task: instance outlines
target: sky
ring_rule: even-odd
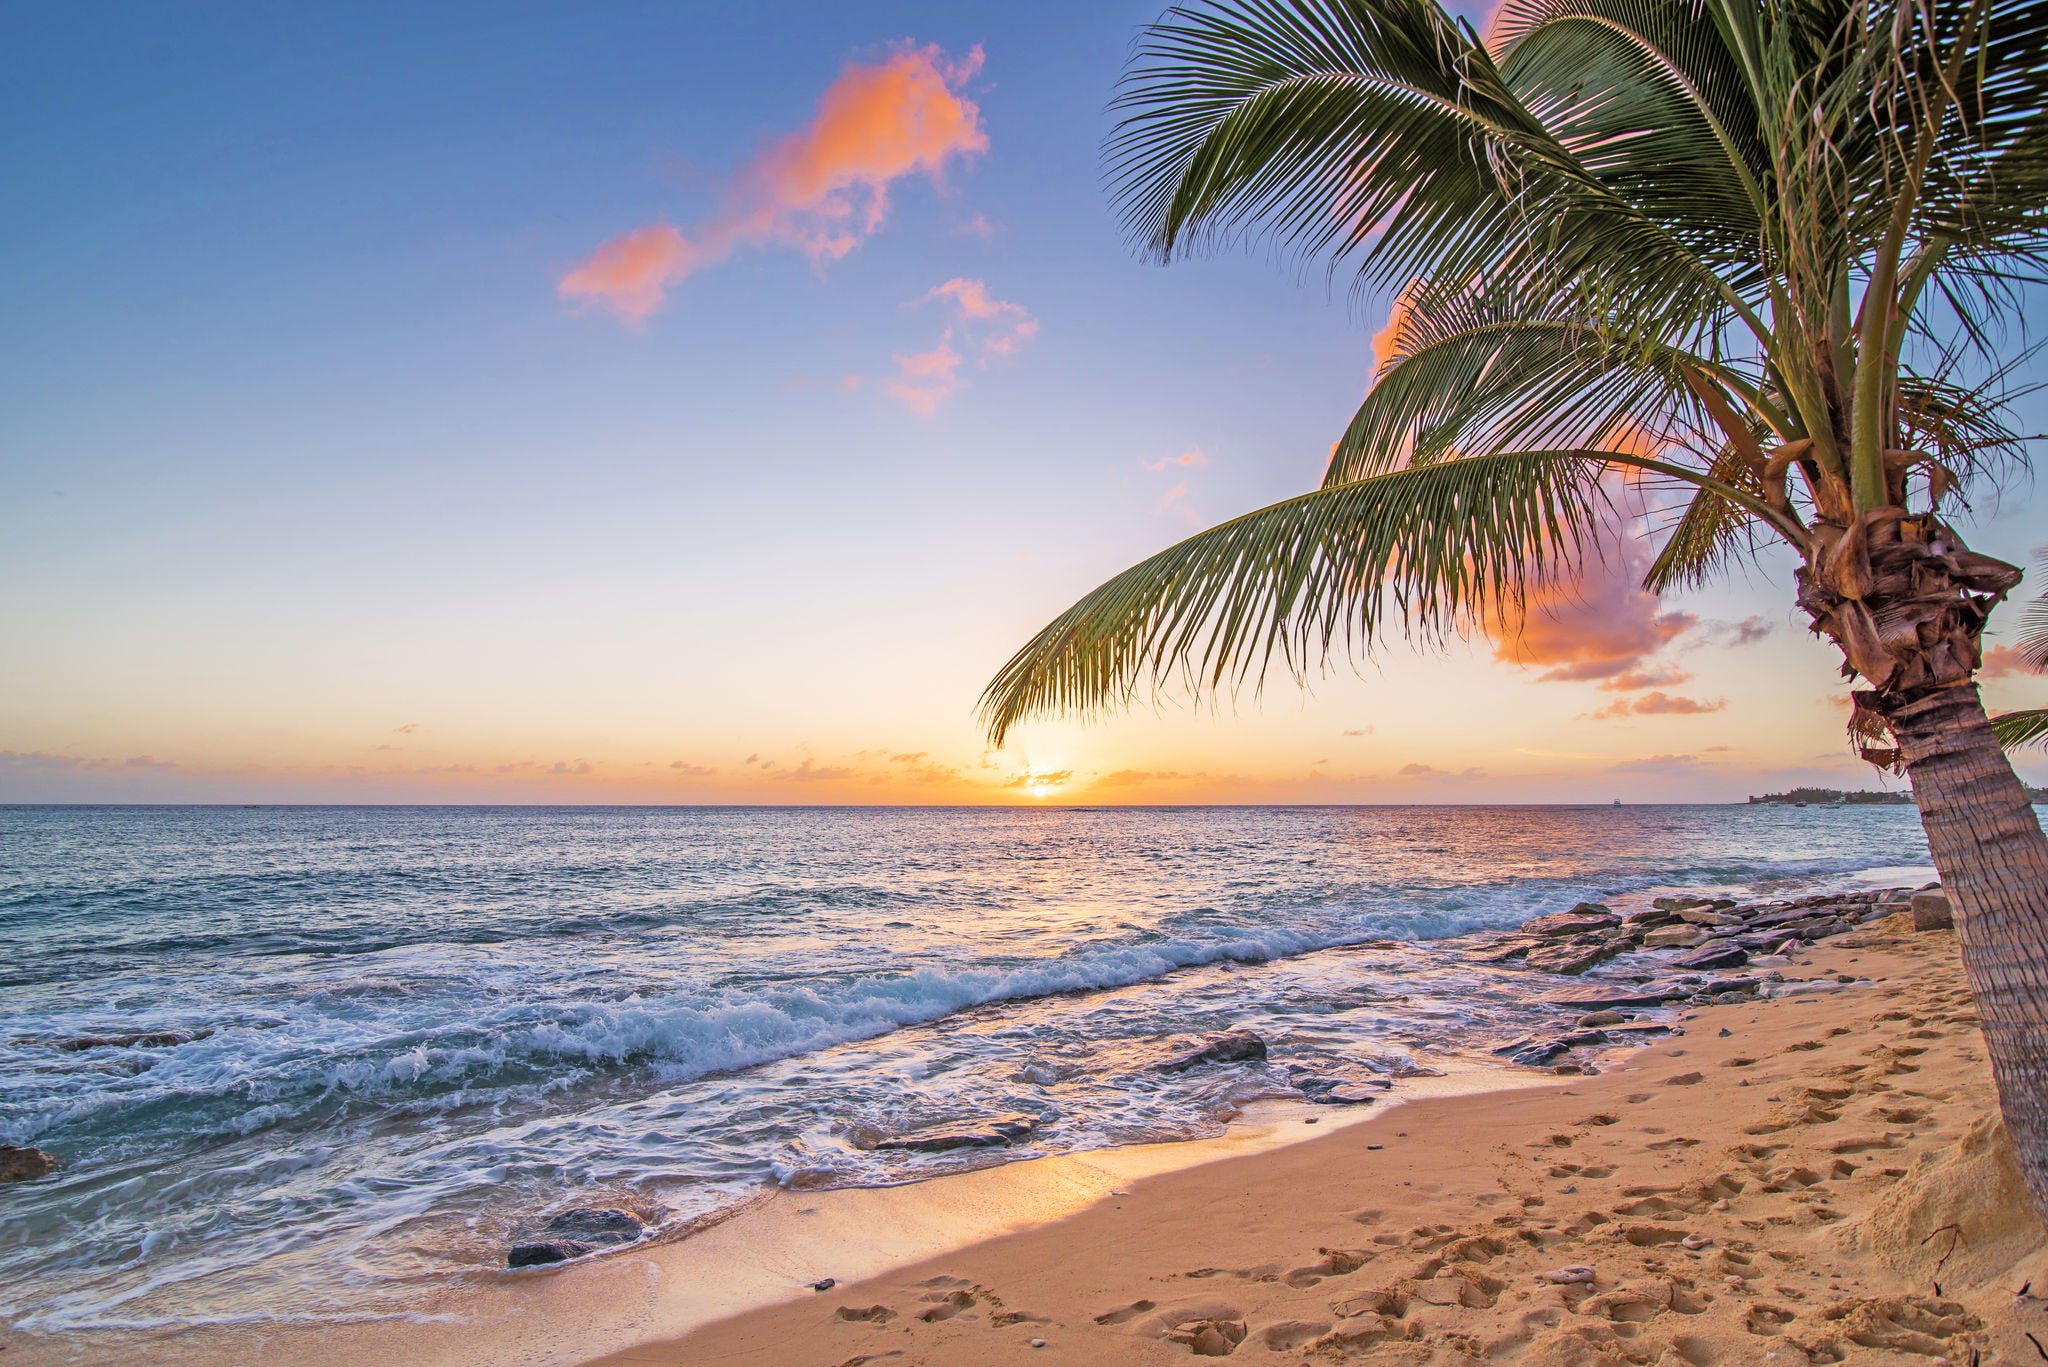
[[[1850,756],[1837,660],[1793,612],[1787,554],[1706,592],[1655,600],[1633,587],[1641,550],[1513,635],[1344,663],[1305,691],[1277,676],[1257,695],[1028,725],[991,751],[973,715],[982,685],[1035,630],[1100,580],[1196,529],[1311,487],[1366,384],[1391,303],[1254,250],[1158,266],[1134,255],[1105,192],[1100,150],[1116,78],[1154,4],[901,4],[0,6],[0,379],[0,801],[980,803],[1715,801],[1806,783],[1868,788],[1886,781]],[[1963,523],[1975,546],[2022,563],[2048,538],[2048,497],[2024,484]],[[2048,702],[2048,680],[1994,667],[1984,689],[1994,707]]]

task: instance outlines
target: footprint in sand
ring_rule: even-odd
[[[1335,1250],[1324,1248],[1317,1250],[1324,1256],[1317,1262],[1290,1270],[1282,1278],[1290,1287],[1303,1288],[1315,1285],[1326,1278],[1347,1275],[1361,1269],[1375,1254],[1356,1250]]]
[[[1269,1350],[1285,1352],[1301,1347],[1321,1337],[1329,1331],[1332,1326],[1327,1322],[1318,1322],[1291,1320],[1274,1324],[1261,1332],[1261,1340]]]
[[[1095,1323],[1106,1326],[1122,1324],[1157,1308],[1157,1303],[1151,1300],[1141,1299],[1122,1307],[1101,1313],[1093,1317]]]
[[[884,1324],[894,1319],[896,1315],[894,1311],[885,1306],[877,1304],[865,1307],[839,1306],[836,1311],[837,1318],[843,1321],[862,1323]]]
[[[963,1289],[937,1294],[926,1299],[935,1302],[919,1312],[917,1318],[928,1323],[948,1320],[978,1304],[976,1297],[970,1292]]]
[[[1688,1072],[1666,1079],[1664,1085],[1669,1086],[1689,1086],[1696,1085],[1704,1080],[1704,1074],[1697,1072]]]

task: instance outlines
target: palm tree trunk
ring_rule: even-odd
[[[1938,689],[1885,711],[1911,779],[1935,865],[1952,904],[1965,969],[1975,998],[2007,1127],[2037,1213],[2048,1223],[2048,841],[1989,723],[1974,682]]]

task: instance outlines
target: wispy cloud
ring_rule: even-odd
[[[1696,639],[1730,647],[1742,647],[1761,641],[1774,634],[1777,626],[1761,615],[1753,615],[1738,622],[1716,621],[1703,623]]]
[[[1192,525],[1201,526],[1201,518],[1190,498],[1190,487],[1183,475],[1185,471],[1202,468],[1209,464],[1209,455],[1199,446],[1191,446],[1178,454],[1143,463],[1144,469],[1151,473],[1176,477],[1176,482],[1165,491],[1155,504],[1155,514],[1175,513]]]
[[[1154,473],[1165,473],[1172,469],[1199,468],[1209,464],[1209,458],[1200,446],[1193,446],[1173,457],[1163,457],[1145,464],[1145,469]]]
[[[979,46],[956,61],[934,46],[905,46],[876,63],[849,63],[823,94],[810,125],[776,140],[729,178],[715,213],[683,230],[665,222],[645,225],[605,243],[557,283],[563,300],[605,308],[627,320],[642,320],[662,306],[671,287],[743,246],[780,245],[803,251],[815,264],[838,260],[880,229],[888,215],[891,186],[908,175],[939,178],[951,161],[985,151],[989,143],[976,105],[959,90],[983,65]]]
[[[967,386],[959,370],[971,356],[976,367],[986,369],[993,360],[1011,357],[1038,332],[1039,323],[1023,305],[994,297],[983,280],[955,277],[931,289],[912,304],[938,302],[948,307],[954,318],[931,351],[895,355],[896,375],[882,381],[882,391],[924,418],[932,415],[940,404]],[[954,348],[956,339],[968,354]]]
[[[1395,776],[1399,778],[1465,782],[1485,778],[1486,771],[1475,766],[1456,771],[1447,771],[1422,762],[1409,762],[1395,771]]]
[[[1609,719],[1630,716],[1655,715],[1692,715],[1719,712],[1727,707],[1727,699],[1719,698],[1709,701],[1654,690],[1637,697],[1619,699],[1605,708],[1583,715],[1588,719]]]
[[[1664,773],[1693,770],[1703,767],[1704,762],[1692,754],[1660,754],[1622,761],[1609,766],[1609,773]]]

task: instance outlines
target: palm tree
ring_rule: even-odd
[[[994,741],[1027,716],[1126,705],[1144,684],[1228,692],[1279,663],[1296,678],[1391,634],[1432,642],[1513,616],[1531,588],[1568,576],[1616,530],[1603,475],[1663,480],[1686,499],[1647,575],[1652,589],[1700,584],[1772,541],[1797,552],[1796,601],[1859,681],[1851,727],[1867,758],[1910,773],[1935,863],[1950,893],[2008,1124],[2035,1204],[2048,1219],[2048,844],[1990,726],[1973,680],[1987,614],[2022,578],[2016,567],[1970,550],[1946,517],[1968,491],[2024,466],[2027,441],[2010,426],[2002,331],[2048,259],[2048,2],[1951,0],[1506,0],[1486,41],[1431,0],[1203,0],[1154,24],[1127,74],[1109,153],[1114,190],[1143,249],[1161,261],[1240,241],[1291,250],[1366,289],[1402,288],[1391,353],[1333,453],[1321,488],[1204,531],[1110,579],[1059,616],[1002,667],[981,702]]]
[[[2015,711],[1992,718],[1992,725],[2002,745],[2009,750],[2029,745],[2048,746],[2048,707]],[[2031,604],[2023,620],[2017,651],[2023,664],[2038,672],[2048,672],[2048,593],[2043,593]],[[2041,566],[2048,570],[2048,553],[2041,557]]]

